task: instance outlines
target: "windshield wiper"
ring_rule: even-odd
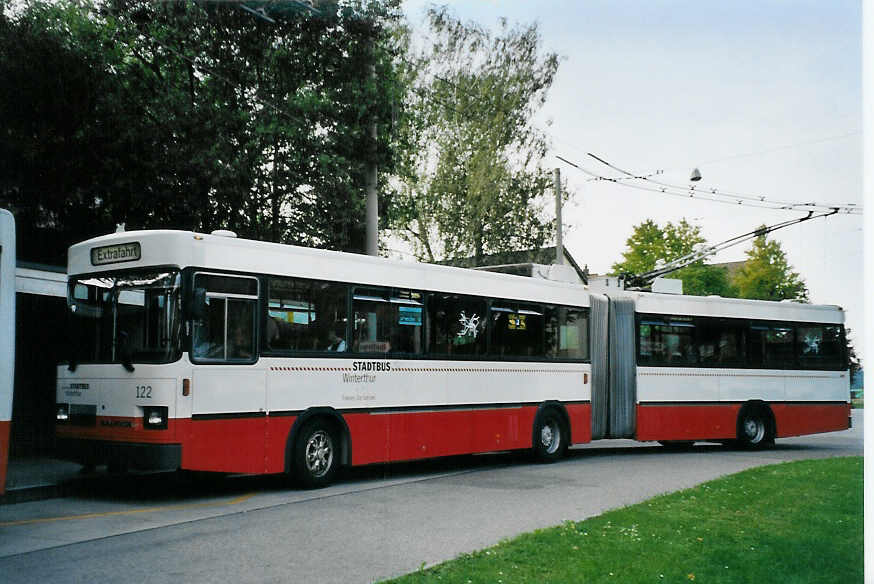
[[[135,368],[132,363],[132,352],[130,349],[128,339],[128,333],[121,329],[118,336],[118,345],[119,359],[122,366],[129,372],[133,372]]]

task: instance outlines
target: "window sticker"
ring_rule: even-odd
[[[526,331],[526,315],[522,314],[515,313],[508,316],[508,330]]]
[[[802,354],[807,355],[820,355],[820,346],[822,342],[822,330],[810,328],[808,329],[800,329],[804,331],[803,342],[804,345]]]
[[[295,324],[309,325],[312,319],[312,314],[309,312],[293,311],[291,321]]]
[[[459,318],[459,321],[461,328],[456,336],[461,337],[465,337],[469,336],[476,340],[478,333],[478,327],[480,319],[480,316],[475,314],[468,318],[465,313],[465,311],[462,311]]]
[[[398,325],[421,326],[422,322],[422,307],[404,306],[398,306]]]

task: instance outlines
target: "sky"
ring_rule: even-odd
[[[718,243],[751,230],[805,215],[798,212],[758,209],[645,192],[607,182],[586,180],[590,177],[557,159],[556,155],[598,172],[610,172],[586,155],[591,153],[640,175],[662,170],[659,181],[687,186],[691,169],[699,168],[703,178],[695,188],[761,195],[774,200],[862,205],[862,6],[858,1],[738,0],[732,2],[667,0],[549,0],[456,0],[445,2],[459,18],[493,28],[501,16],[511,23],[538,23],[544,50],[558,53],[562,61],[537,125],[546,129],[554,145],[547,164],[560,168],[572,197],[563,210],[565,245],[579,263],[588,265],[592,273],[606,273],[621,256],[633,226],[649,218],[662,224],[686,219],[699,226],[709,243]],[[789,262],[807,283],[811,302],[844,306],[857,354],[863,350],[863,216],[842,214],[792,226],[768,236],[781,242]],[[413,27],[423,28],[427,0],[404,0],[404,10]],[[719,253],[710,262],[743,261],[749,243]]]

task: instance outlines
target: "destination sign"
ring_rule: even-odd
[[[135,261],[141,259],[141,247],[139,242],[130,242],[132,243],[119,244],[94,248],[91,249],[91,263],[96,266],[105,264]]]

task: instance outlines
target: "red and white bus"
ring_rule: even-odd
[[[89,464],[107,463],[144,469],[183,469],[241,473],[289,473],[307,487],[328,484],[339,467],[481,452],[532,449],[543,461],[560,458],[570,444],[618,436],[664,441],[737,440],[760,447],[781,436],[844,429],[848,427],[849,395],[841,310],[835,307],[627,294],[606,298],[574,284],[245,240],[226,232],[137,231],[99,237],[71,247],[69,255],[69,303],[76,336],[68,364],[58,367],[57,435],[63,456]],[[673,362],[691,343],[698,352],[695,361]],[[772,346],[773,334],[792,345]]]

